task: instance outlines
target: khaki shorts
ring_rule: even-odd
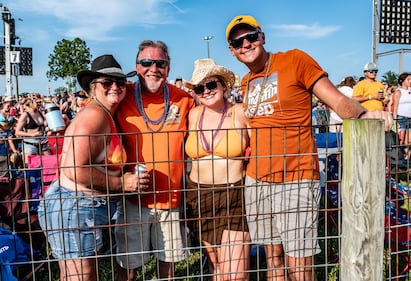
[[[260,244],[282,244],[286,254],[290,256],[299,258],[312,256],[320,252],[320,249],[317,238],[318,216],[321,192],[319,181],[303,180],[299,182],[281,183],[262,182],[247,176],[246,179],[245,193],[246,211],[249,230],[253,243]]]
[[[158,210],[140,206],[125,200],[125,206],[123,206],[123,200],[119,200],[118,206],[117,221],[115,229],[115,235],[117,246],[117,261],[120,266],[124,268],[133,269],[142,266],[148,262],[152,255],[155,255],[158,260],[165,262],[179,262],[187,257],[185,238],[180,218],[180,210],[176,209]]]

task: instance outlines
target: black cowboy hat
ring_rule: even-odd
[[[112,55],[103,55],[96,58],[91,64],[91,70],[84,70],[80,71],[77,75],[77,79],[79,84],[85,91],[89,92],[89,87],[92,80],[98,77],[104,76],[116,78],[126,78],[127,76],[123,72],[119,63],[115,59]]]

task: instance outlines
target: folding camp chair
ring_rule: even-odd
[[[44,247],[45,243],[45,238],[41,230],[38,220],[36,211],[32,210],[31,205],[31,190],[29,186],[27,178],[21,177],[15,177],[6,182],[0,182],[0,222],[4,228],[0,228],[0,268],[2,277],[9,276],[0,280],[18,280],[11,277],[15,275],[18,276],[19,280],[26,280],[36,273],[36,271],[44,265],[44,263],[33,263],[34,261],[41,260],[41,251]],[[24,275],[28,277],[21,277]]]
[[[325,225],[327,239],[326,240],[329,245],[329,258],[334,261],[338,259],[338,253],[335,252],[333,245],[335,244],[332,237],[339,236],[339,222],[341,206],[339,199],[339,188],[341,180],[342,160],[342,132],[328,132],[314,134],[318,152],[321,179],[320,183],[323,197],[323,203],[324,209],[320,218]],[[336,243],[339,244],[338,239]]]
[[[32,198],[40,198],[41,193],[46,192],[51,183],[58,177],[58,155],[28,155],[28,164],[27,175],[30,179],[30,185],[33,193]]]
[[[321,174],[321,185],[323,189],[327,178],[327,156],[334,154],[340,154],[342,147],[342,133],[338,132],[334,133],[330,132],[326,132],[322,133],[315,133],[315,139],[317,147]]]
[[[48,140],[51,151],[51,152],[54,156],[56,154],[60,155],[61,154],[64,140],[64,137],[62,136],[48,136]]]
[[[7,229],[0,227],[0,280],[15,281],[19,280],[21,281],[30,280],[33,276],[44,264],[44,262],[40,262],[36,263],[31,266],[27,266],[34,260],[42,260],[42,255],[40,250],[32,249],[28,243],[23,240],[20,236],[9,229]]]
[[[411,217],[408,206],[411,195],[411,191],[409,188],[407,183],[396,182],[395,180],[390,178],[387,182],[386,204],[385,211],[385,238],[392,255],[397,255],[401,260],[402,268],[400,268],[398,273],[401,275],[407,273],[411,266],[411,260],[409,256],[409,251],[411,244]],[[394,258],[390,258],[393,260],[400,260]],[[398,262],[397,269],[399,264]]]
[[[330,205],[335,208],[339,206],[338,201],[338,187],[340,183],[341,176],[342,158],[341,152],[342,148],[342,133],[338,132],[336,133],[326,132],[324,133],[319,133],[315,134],[315,138],[317,147],[320,167],[321,181],[321,186],[323,193],[323,195],[327,195],[326,206]]]

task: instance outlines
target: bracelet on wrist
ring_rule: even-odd
[[[359,119],[365,114],[369,111],[365,110],[363,111],[358,115],[357,119]]]

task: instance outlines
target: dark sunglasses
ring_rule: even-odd
[[[245,35],[235,39],[230,40],[230,44],[234,49],[238,49],[242,47],[244,39],[247,39],[248,42],[252,43],[257,41],[258,40],[260,31],[256,30],[257,31],[250,32]]]
[[[157,68],[166,68],[169,64],[170,63],[166,60],[157,60],[147,59],[144,59],[137,61],[137,64],[139,64],[144,67],[147,68],[151,67],[154,63],[155,64]]]
[[[368,70],[369,73],[378,73],[378,69],[371,69],[373,70]]]
[[[197,85],[193,88],[194,92],[198,95],[202,95],[204,92],[205,88],[206,88],[211,91],[217,88],[217,84],[218,80],[213,80],[208,82],[203,85]]]
[[[119,79],[113,80],[109,79],[106,79],[102,80],[97,80],[92,83],[100,83],[103,87],[105,89],[110,89],[115,82],[117,86],[117,87],[121,88],[125,86],[126,84],[126,79]]]

